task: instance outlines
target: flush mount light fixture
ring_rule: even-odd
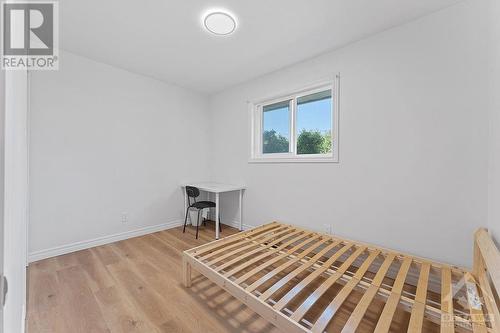
[[[211,11],[205,14],[203,18],[203,23],[206,30],[216,35],[229,35],[233,33],[236,28],[236,20],[233,15],[230,14],[225,11],[215,10],[216,11]]]

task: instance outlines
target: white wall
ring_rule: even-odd
[[[373,243],[456,264],[471,265],[473,233],[476,228],[487,223],[488,132],[486,66],[487,24],[483,18],[486,13],[485,0],[466,2],[319,57],[276,72],[216,95],[211,100],[213,153],[210,162],[213,179],[228,182],[245,182],[248,186],[244,203],[244,223],[254,225],[277,220],[323,231],[323,224],[332,224],[334,233],[347,237]],[[248,164],[249,143],[247,101],[270,96],[333,76],[337,72],[341,73],[340,164]],[[236,198],[227,196],[223,198],[222,212],[226,219],[236,218],[237,212],[233,209]]]
[[[86,59],[64,51],[61,56],[60,70],[51,72],[33,72],[31,79],[30,152],[30,204],[29,251],[35,253],[56,247],[128,231],[172,222],[179,223],[183,216],[183,198],[179,185],[182,181],[207,179],[208,145],[208,115],[205,98],[184,89]],[[121,212],[129,213],[129,223],[121,223]]]
[[[490,153],[489,174],[489,205],[488,226],[498,244],[500,244],[500,93],[500,2],[497,0],[490,0],[491,5],[489,18],[491,26],[490,43],[491,48],[489,52],[490,58],[490,107],[489,105],[490,127],[489,149]]]
[[[500,179],[498,145],[500,116],[493,111],[498,99],[488,97],[487,63],[494,64],[498,57],[488,58],[488,45],[499,39],[492,34],[488,37],[487,2],[492,0],[469,0],[453,7],[338,50],[235,87],[213,97],[210,101],[189,91],[64,52],[59,72],[34,72],[31,80],[30,197],[30,253],[42,253],[51,248],[180,220],[182,216],[182,197],[178,186],[181,181],[211,178],[221,181],[248,184],[244,205],[245,224],[253,225],[278,220],[321,230],[329,223],[337,234],[453,263],[471,265],[472,234],[475,228],[487,225],[498,235]],[[249,145],[247,101],[273,95],[333,76],[338,71],[341,76],[340,164],[248,164]],[[236,196],[228,195],[222,198],[224,223],[237,219]],[[498,91],[499,81],[491,79],[489,92]],[[129,223],[121,224],[121,212],[129,213]],[[184,136],[187,129],[194,129],[189,137]],[[492,125],[488,134],[488,116]]]

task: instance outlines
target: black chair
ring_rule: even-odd
[[[190,186],[186,186],[186,192],[188,199],[188,206],[186,210],[185,220],[183,230],[183,234],[185,232],[187,221],[188,214],[190,209],[193,208],[198,210],[197,214],[198,213],[196,229],[196,239],[198,239],[198,231],[200,223],[200,214],[203,209],[210,208],[215,208],[216,206],[215,202],[209,201],[196,201],[196,198],[201,194],[198,188]],[[220,220],[220,213],[219,216],[219,230],[222,231]],[[195,201],[191,204],[191,198]],[[202,222],[206,225],[205,221]]]

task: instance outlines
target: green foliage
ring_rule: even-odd
[[[332,148],[331,133],[329,132],[322,133],[319,131],[312,131],[302,130],[299,135],[297,141],[297,154],[321,154],[330,153]]]
[[[331,132],[325,132],[323,133],[317,130],[306,131],[308,130],[302,130],[297,139],[297,154],[320,154],[331,153],[332,147]],[[284,153],[289,152],[289,140],[274,130],[271,130],[263,132],[263,153]]]
[[[263,136],[263,153],[285,153],[289,151],[289,142],[287,138],[279,134],[274,130],[264,131]]]

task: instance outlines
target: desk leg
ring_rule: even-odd
[[[243,190],[240,190],[239,193],[239,221],[240,225],[239,230],[241,231],[243,230],[242,209],[242,204]]]
[[[219,227],[220,229],[219,222],[219,193],[215,193],[215,197],[216,209],[215,219],[216,239],[219,239]]]
[[[183,216],[185,217],[188,206],[188,200],[187,193],[185,189],[186,188],[183,188],[184,194],[184,207]],[[189,221],[191,222],[190,219],[190,215],[189,217]]]

